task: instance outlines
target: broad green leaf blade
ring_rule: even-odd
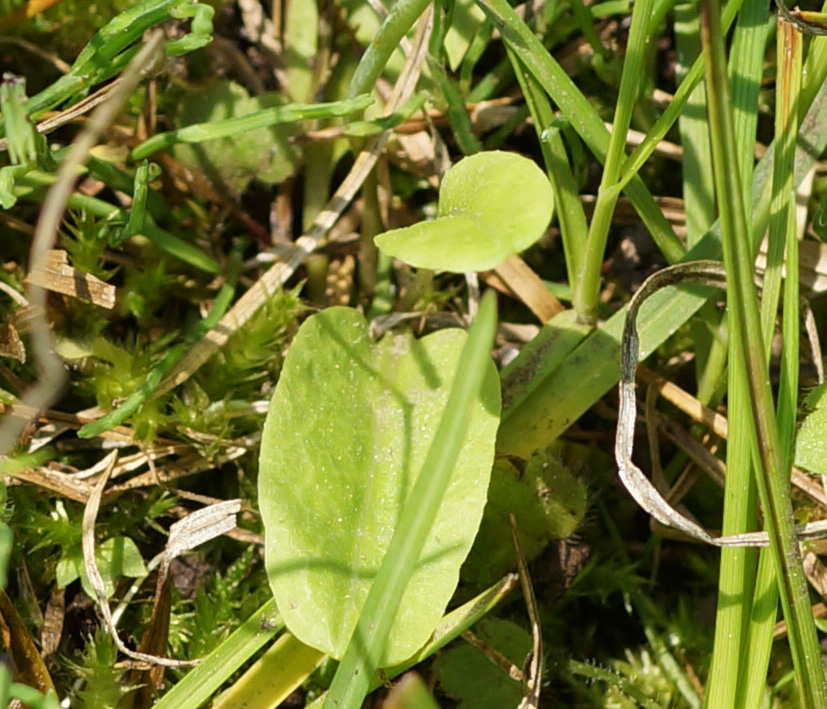
[[[463,213],[476,218],[490,234],[514,252],[525,250],[540,238],[551,220],[553,205],[553,193],[547,176],[533,161],[517,154],[501,151],[487,151],[462,159],[447,172],[440,187],[439,216]]]
[[[478,400],[499,402],[499,397],[490,386],[491,359],[490,350],[496,331],[497,313],[495,293],[491,290],[482,297],[477,315],[469,330],[455,370],[460,375],[454,377],[446,403],[420,473],[400,513],[398,523],[368,594],[351,638],[328,691],[323,709],[360,709],[369,690],[371,677],[380,669],[392,628],[413,575],[435,529],[437,517],[445,501],[467,439]]]
[[[379,234],[374,241],[383,252],[416,267],[461,272],[486,270],[496,267],[511,255],[525,250],[542,236],[551,218],[553,209],[553,192],[547,177],[533,161],[513,153],[490,151],[476,154],[461,160],[446,173],[441,186],[437,220]]]
[[[367,322],[354,310],[333,307],[308,319],[296,335],[272,400],[263,435],[260,477],[261,508],[266,530],[267,571],[276,601],[289,629],[304,642],[337,658],[342,656],[394,530],[402,506],[419,473],[443,411],[466,336],[461,330],[443,330],[416,341],[405,335],[387,337],[376,345],[369,341]],[[459,567],[470,549],[485,503],[499,412],[499,395],[496,371],[491,363],[481,398],[474,404],[469,431],[444,502],[399,609],[381,666],[403,661],[425,643],[445,609],[457,583]]]
[[[503,249],[500,244],[492,242],[487,231],[474,219],[464,214],[454,214],[441,217],[433,221],[420,223],[407,227],[386,232],[376,237],[375,242],[382,251],[418,268],[437,270],[479,271],[492,269],[502,262]],[[447,264],[461,264],[461,268],[448,267]]]

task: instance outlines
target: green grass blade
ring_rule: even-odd
[[[819,36],[811,38],[804,68],[804,78],[799,109],[799,116],[803,116],[817,95],[822,90],[825,77],[824,67],[827,63],[827,36]]]
[[[467,429],[469,405],[478,395],[489,360],[496,324],[496,302],[492,292],[483,298],[477,318],[471,328],[458,365],[462,376],[455,379],[438,431],[432,443],[420,474],[406,503],[380,569],[372,586],[350,642],[332,683],[324,704],[325,709],[358,709],[368,691],[398,606],[432,525],[449,482]]]
[[[591,13],[582,0],[572,0],[571,5],[571,11],[582,33],[584,38],[590,45],[596,56],[605,60],[609,58],[609,53],[607,49],[603,44],[594,23],[594,18]],[[633,46],[630,41],[629,46]]]
[[[252,615],[223,642],[200,664],[195,667],[154,705],[154,709],[196,709],[206,702],[233,674],[285,626],[276,609],[275,601],[271,599]]]
[[[474,133],[471,121],[458,87],[448,75],[444,68],[434,58],[428,56],[428,66],[435,84],[447,106],[445,113],[457,144],[463,154],[467,156],[481,151],[483,147],[480,141]]]
[[[779,151],[773,170],[773,205],[769,233],[770,242],[762,303],[763,324],[770,332],[765,331],[765,346],[768,357],[777,312],[782,262],[786,246],[786,271],[783,302],[781,372],[778,394],[778,420],[783,454],[786,459],[792,459],[795,434],[798,397],[799,337],[799,268],[798,243],[793,182],[795,139],[798,132],[798,103],[800,99],[802,72],[802,37],[791,25],[779,17],[778,32],[779,77],[777,92],[775,132]],[[750,626],[741,682],[742,701],[739,706],[745,709],[756,704],[764,690],[766,672],[770,659],[778,592],[771,556],[763,550],[756,583],[756,606]],[[767,275],[773,281],[772,292],[767,291]],[[770,271],[769,262],[774,261],[774,268]]]
[[[711,157],[709,152],[708,129],[706,118],[706,97],[704,85],[699,83],[689,95],[678,122],[683,156],[681,164],[682,170],[682,191],[686,215],[687,243],[690,247],[695,245],[715,220],[714,200],[711,178]],[[686,67],[695,62],[700,52],[698,33],[698,11],[696,3],[688,2],[675,5],[675,36],[679,59],[678,66]],[[685,71],[678,77],[683,81],[686,75]]]
[[[612,130],[600,185],[587,239],[581,271],[574,292],[573,307],[582,321],[592,323],[596,322],[596,312],[599,296],[602,269],[611,221],[620,191],[616,186],[619,179],[621,166],[626,155],[626,139],[641,82],[646,51],[650,37],[647,33],[648,25],[654,4],[653,0],[639,0],[634,4],[627,52],[623,65],[623,70]]]
[[[752,203],[752,171],[755,163],[754,150],[758,120],[758,103],[764,68],[764,58],[768,34],[768,4],[759,0],[745,0],[740,10],[730,52],[729,71],[731,87],[735,138],[739,172],[744,187],[742,197],[747,214]]]
[[[362,95],[350,100],[312,104],[293,104],[275,107],[232,118],[191,125],[179,129],[156,134],[133,149],[130,155],[131,162],[141,160],[156,152],[180,143],[197,143],[224,138],[231,137],[240,133],[280,124],[293,123],[311,119],[318,120],[349,115],[362,110],[374,102],[370,96]]]
[[[693,64],[678,88],[672,100],[652,128],[648,130],[645,138],[626,160],[622,169],[623,178],[619,184],[624,185],[636,175],[653,153],[658,143],[664,139],[672,126],[678,119],[694,89],[699,85],[703,76],[703,60],[699,57]],[[723,12],[722,21],[723,27],[727,30],[735,19],[743,0],[730,0]]]
[[[29,115],[34,117],[60,104],[115,75],[125,66],[131,55],[141,45],[131,46],[139,42],[147,30],[173,18],[173,9],[182,4],[180,0],[145,0],[114,18],[94,36],[78,56],[70,71],[31,99],[28,105]],[[212,36],[204,35],[205,28],[200,24],[198,30],[200,47],[209,42]],[[213,9],[206,5],[199,6],[208,10]]]
[[[352,98],[372,91],[378,79],[394,51],[398,49],[401,41],[427,7],[430,0],[397,0],[363,55],[349,84],[346,98]]]
[[[782,325],[783,343],[778,400],[778,417],[785,457],[793,456],[799,393],[799,354],[800,346],[799,242],[797,233],[796,204],[793,175],[796,137],[798,133],[798,103],[801,95],[803,37],[794,27],[783,20],[779,20],[779,56],[783,56],[778,84],[779,97],[776,114],[776,134],[780,140],[774,173],[773,198],[774,208],[770,223],[770,239],[776,227],[786,247]]]
[[[749,690],[739,683],[739,674],[749,650],[748,635],[753,611],[755,576],[759,554],[756,550],[731,548],[721,550],[720,573],[712,670],[708,683],[707,706],[734,707],[739,697]],[[741,7],[733,40],[729,69],[732,80],[735,142],[742,187],[741,194],[745,212],[752,206],[752,179],[758,110],[758,100],[765,47],[768,9],[766,3],[747,0]],[[730,358],[728,376],[728,400],[731,431],[726,454],[728,471],[724,495],[725,504],[722,529],[724,534],[736,534],[757,529],[756,506],[757,493],[753,468],[751,443],[748,433],[753,423],[748,396],[742,388],[746,382],[743,360]],[[754,690],[762,690],[765,685],[766,665],[748,680],[760,679]],[[713,180],[707,179],[705,184],[712,186]]]
[[[547,171],[554,193],[556,215],[561,234],[568,278],[571,286],[577,283],[582,265],[583,254],[588,225],[576,181],[572,172],[560,132],[560,128],[554,126],[555,115],[547,96],[532,75],[522,71],[515,54],[506,47],[527,104],[531,112]]]
[[[788,625],[790,643],[800,694],[801,705],[807,707],[827,707],[827,686],[821,661],[821,653],[809,605],[808,590],[794,528],[789,486],[789,458],[785,459],[769,383],[768,365],[762,347],[763,340],[752,263],[752,251],[740,186],[731,101],[725,69],[724,39],[716,0],[710,0],[703,5],[702,22],[714,169],[725,262],[727,266],[731,359],[738,358],[745,363],[752,410],[755,422],[754,434],[760,462],[756,477],[784,612]]]

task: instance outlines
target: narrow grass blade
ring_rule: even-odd
[[[626,155],[625,147],[627,135],[643,72],[644,58],[649,41],[647,30],[653,7],[653,0],[637,0],[633,7],[629,40],[621,81],[612,130],[594,211],[591,221],[581,269],[574,292],[573,306],[582,322],[595,322],[605,250],[612,218],[621,191],[616,187],[623,161]]]
[[[678,121],[683,157],[681,162],[682,176],[682,192],[686,214],[687,244],[691,247],[698,241],[715,220],[714,201],[711,177],[711,157],[709,152],[708,129],[706,118],[706,97],[704,85],[699,83],[690,94]],[[675,35],[678,54],[678,67],[685,67],[695,62],[700,52],[698,33],[698,11],[696,2],[686,2],[675,5]],[[678,76],[682,83],[686,75],[685,70]]]
[[[752,173],[755,162],[754,156],[758,116],[759,96],[764,69],[764,60],[769,28],[769,11],[767,3],[757,0],[744,0],[739,13],[730,51],[729,74],[731,85],[734,129],[739,172],[743,185],[742,199],[745,210],[748,214],[752,203]]]
[[[398,606],[442,500],[463,441],[468,423],[467,411],[470,404],[478,395],[489,359],[496,323],[496,302],[492,292],[483,298],[477,318],[472,326],[458,366],[463,375],[455,380],[441,423],[420,474],[403,510],[381,567],[372,586],[347,650],[335,676],[324,705],[326,709],[358,709],[366,695]]]
[[[397,50],[402,39],[429,5],[429,0],[397,0],[363,55],[354,73],[345,98],[354,98],[359,95],[372,91],[377,81],[393,52]]]
[[[324,119],[347,115],[362,110],[374,102],[370,96],[363,95],[351,100],[313,104],[293,104],[266,109],[238,117],[187,126],[179,129],[156,134],[133,149],[130,155],[130,160],[135,161],[141,160],[158,151],[179,143],[198,143],[233,136],[239,133],[280,124],[293,123],[311,119]]]
[[[678,118],[691,94],[700,83],[703,76],[703,63],[700,56],[693,64],[678,88],[672,100],[652,128],[648,131],[643,141],[626,160],[622,168],[623,178],[619,184],[623,185],[638,172],[653,153],[658,143],[663,140],[672,126]],[[723,27],[727,31],[735,19],[743,0],[731,0],[727,4],[721,19]]]
[[[435,84],[447,105],[446,116],[458,146],[464,155],[471,155],[481,151],[483,147],[478,138],[474,134],[470,118],[459,90],[441,65],[430,56],[428,65]]]
[[[276,608],[275,601],[271,599],[252,615],[208,656],[202,663],[195,667],[154,705],[155,709],[196,709],[203,704],[246,662],[266,643],[274,637],[284,626]]]
[[[795,212],[795,192],[793,186],[795,139],[798,133],[798,104],[800,99],[802,74],[802,36],[791,24],[779,18],[777,31],[779,66],[776,111],[776,132],[778,153],[773,172],[773,210],[770,221],[768,263],[772,252],[775,268],[766,270],[764,279],[766,292],[768,276],[772,281],[772,292],[761,299],[766,351],[768,358],[777,313],[781,274],[781,261],[786,260],[783,309],[781,371],[777,408],[780,435],[785,459],[791,459],[794,444],[798,398],[799,336],[800,329],[798,280],[799,276],[798,239]],[[739,684],[739,707],[747,709],[758,702],[766,686],[765,678],[772,648],[775,613],[778,602],[778,588],[770,555],[763,551],[756,581],[756,605],[748,631]]]
[[[557,219],[561,234],[569,284],[575,288],[582,266],[584,248],[588,227],[583,206],[564,146],[559,127],[554,126],[555,116],[547,96],[532,74],[520,71],[521,66],[514,52],[506,47],[527,104],[531,112],[547,171],[554,193]]]
[[[753,278],[752,252],[738,173],[732,108],[725,68],[724,41],[717,0],[709,0],[703,4],[702,31],[707,80],[713,159],[725,261],[728,273],[731,359],[738,358],[746,364],[751,406],[755,422],[753,446],[758,448],[757,483],[788,629],[802,707],[822,707],[827,705],[827,686],[821,661],[821,653],[809,605],[808,590],[794,528],[789,486],[789,459],[785,459],[769,383],[768,366],[763,351],[763,339]]]
[[[739,672],[750,647],[747,637],[753,618],[755,576],[759,552],[746,549],[723,549],[721,556],[713,661],[708,684],[708,700],[710,706],[733,707],[739,695],[744,695],[745,688],[739,685]],[[741,7],[730,53],[729,69],[732,80],[735,140],[744,208],[747,212],[753,203],[752,180],[758,111],[758,94],[763,68],[768,12],[767,5],[759,0],[746,0]],[[743,361],[729,358],[728,381],[728,404],[733,433],[727,447],[727,478],[725,486],[722,534],[738,534],[757,530],[757,492],[753,470],[752,452],[748,432],[753,423],[749,402],[740,386],[746,379]],[[756,689],[764,688],[765,665]],[[712,189],[711,166],[705,183]],[[709,152],[708,132],[705,143]]]
[[[31,98],[28,106],[29,114],[32,118],[60,104],[115,75],[121,71],[139,46],[139,42],[147,30],[174,18],[174,7],[182,5],[181,0],[145,0],[118,15],[95,35],[77,57],[70,71],[45,89]],[[211,26],[212,8],[208,5],[192,3],[202,10],[199,23],[193,22],[193,34],[197,36],[197,41],[190,51],[198,45],[203,46],[211,41]],[[167,45],[167,54],[174,54]]]

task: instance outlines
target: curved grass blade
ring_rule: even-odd
[[[471,328],[458,365],[458,371],[464,375],[455,379],[440,425],[420,474],[404,508],[380,569],[370,591],[348,647],[335,676],[324,705],[325,709],[358,709],[366,695],[384,649],[384,643],[413,569],[418,559],[448,484],[466,433],[469,407],[479,393],[490,359],[489,351],[496,327],[496,303],[494,294],[490,292],[483,298],[477,318]]]

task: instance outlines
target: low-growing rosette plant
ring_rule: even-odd
[[[266,567],[276,602],[289,630],[302,642],[342,662],[329,694],[331,706],[357,706],[375,669],[403,663],[427,643],[446,610],[482,520],[493,465],[501,405],[500,379],[489,353],[497,321],[494,296],[486,295],[470,332],[448,328],[417,339],[408,333],[392,334],[374,343],[366,319],[352,308],[333,307],[307,318],[293,341],[271,402],[263,434],[260,462],[260,505],[266,532]],[[446,172],[440,191],[437,219],[376,236],[377,247],[415,267],[460,272],[491,269],[541,238],[552,216],[553,196],[547,177],[532,161],[511,153],[491,152],[468,157]]]

